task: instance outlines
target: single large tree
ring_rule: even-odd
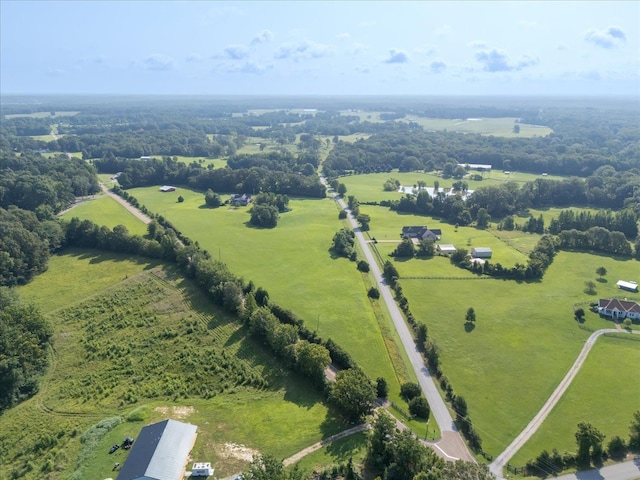
[[[578,451],[576,457],[576,462],[579,467],[588,467],[592,459],[596,464],[600,461],[602,454],[602,443],[605,437],[600,431],[589,423],[582,422],[578,424],[578,429],[575,435],[578,447]]]
[[[601,266],[596,269],[596,273],[599,275],[600,279],[607,274],[607,270],[605,267]]]
[[[360,369],[354,368],[340,371],[336,376],[335,382],[331,385],[331,389],[329,398],[350,420],[359,421],[365,416],[371,413],[377,397],[376,388],[369,378]]]

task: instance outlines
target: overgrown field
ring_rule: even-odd
[[[559,252],[541,282],[531,283],[489,279],[485,280],[401,280],[402,288],[417,319],[426,322],[431,337],[440,347],[442,368],[457,393],[465,397],[474,426],[481,436],[484,450],[493,455],[500,453],[526,425],[548,398],[573,363],[591,330],[613,327],[611,322],[590,314],[585,324],[590,330],[579,329],[573,317],[573,304],[579,303],[585,308],[599,297],[621,296],[615,285],[616,279],[637,277],[639,262],[583,253]],[[603,397],[608,397],[623,418],[631,418],[632,412],[638,408],[637,402],[618,402],[616,391],[629,386],[623,375],[611,380],[618,388],[600,390],[600,384],[592,384]],[[575,428],[574,420],[557,415],[545,434],[546,445],[563,444],[562,433]],[[590,420],[595,425],[604,424],[612,412],[606,410],[590,411]],[[465,312],[470,306],[475,309],[477,320],[473,329],[465,329]],[[584,293],[584,281],[593,281],[597,284],[595,296]],[[600,283],[594,270],[603,265],[610,272]],[[459,276],[460,269],[449,265],[450,276]],[[624,296],[639,302],[640,295],[624,293]],[[399,263],[400,273],[406,267]],[[633,342],[636,349],[640,343]]]
[[[322,404],[320,395],[303,379],[282,369],[262,348],[246,336],[244,328],[209,304],[191,284],[169,268],[132,260],[122,256],[78,250],[52,258],[49,270],[19,292],[26,301],[46,299],[41,306],[54,326],[55,340],[51,366],[37,396],[0,416],[0,478],[107,478],[115,461],[124,460],[124,452],[108,455],[109,446],[128,435],[135,437],[144,424],[164,418],[182,418],[200,427],[194,457],[215,462],[219,473],[228,475],[241,470],[250,459],[246,452],[270,453],[283,458],[346,427]],[[68,286],[70,290],[57,295],[58,286]],[[102,421],[100,428],[89,430],[90,426]]]

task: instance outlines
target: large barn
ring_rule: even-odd
[[[186,465],[197,435],[197,426],[169,419],[143,427],[118,475],[117,480],[181,480],[184,475]]]

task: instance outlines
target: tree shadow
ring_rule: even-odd
[[[471,332],[475,329],[475,323],[469,322],[465,322],[464,327],[466,333],[470,333]]]
[[[603,284],[608,283],[608,280],[605,278],[598,278],[596,281]]]

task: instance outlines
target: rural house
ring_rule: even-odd
[[[615,319],[623,318],[640,319],[640,306],[638,303],[624,300],[612,299],[599,299],[598,304],[598,313],[602,315],[611,317]]]
[[[168,419],[142,428],[139,435],[118,475],[117,480],[182,480],[187,462],[197,436],[197,426]]]
[[[633,292],[638,292],[638,286],[637,282],[633,281],[629,281],[619,280],[616,285],[620,289],[627,290]]]
[[[474,247],[471,251],[471,256],[474,258],[491,258],[492,254],[492,252],[491,248],[487,247]]]
[[[441,229],[435,229],[431,230],[424,226],[406,226],[402,228],[401,237],[404,238],[414,239],[418,241],[421,241],[425,239],[430,239],[435,242],[441,238],[442,233]]]
[[[454,245],[450,244],[440,244],[436,246],[437,250],[437,251],[443,254],[452,254],[456,252],[456,248]]]

